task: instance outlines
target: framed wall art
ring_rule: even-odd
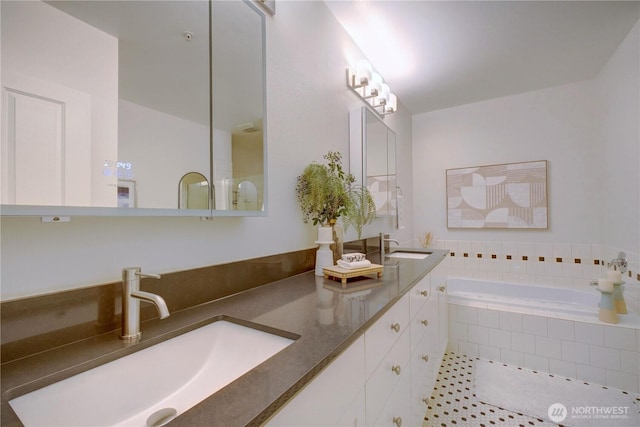
[[[548,229],[547,160],[536,161],[469,167],[446,170],[447,220],[447,228],[510,229]]]

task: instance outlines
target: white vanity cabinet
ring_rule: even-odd
[[[446,346],[448,320],[445,276],[436,267],[412,288],[343,353],[268,422],[268,426],[397,426],[421,426],[427,409],[426,403],[431,395]]]
[[[411,393],[412,416],[410,425],[422,425],[424,415],[438,375],[440,364],[447,346],[448,334],[448,311],[446,287],[446,273],[443,265],[439,264],[413,288],[422,288],[418,294],[425,296],[423,290],[429,289],[425,298],[426,300],[418,312],[411,320],[412,342],[411,367],[412,376]],[[427,279],[429,283],[429,288],[427,286]],[[419,292],[414,292],[415,296]]]
[[[371,376],[367,381],[365,386],[366,404],[366,413],[365,420],[367,426],[378,425],[389,425],[392,418],[402,416],[402,413],[392,413],[397,406],[394,401],[393,397],[398,393],[397,388],[402,389],[404,382],[400,380],[407,377],[410,370],[409,364],[410,341],[410,333],[406,329],[399,339],[390,349],[386,356]],[[406,401],[408,393],[402,393]],[[408,410],[405,416],[409,415]]]
[[[367,379],[369,379],[385,357],[403,334],[409,324],[409,296],[406,294],[365,332],[365,370]]]
[[[431,273],[432,279],[432,289],[435,295],[437,295],[438,303],[439,320],[438,325],[439,347],[438,349],[439,353],[443,355],[446,350],[448,342],[448,304],[447,281],[447,271],[444,263],[441,263],[434,268]]]
[[[422,279],[409,291],[410,300],[411,338],[411,351],[414,352],[427,325],[424,322],[428,314],[433,312],[433,308],[425,311],[425,307],[427,303],[432,301],[431,279],[431,275],[429,274]]]
[[[411,320],[411,342],[412,346],[411,361],[412,380],[411,385],[411,421],[409,425],[422,425],[422,421],[427,409],[426,403],[431,395],[435,382],[442,357],[439,351],[439,311],[437,295],[432,292],[431,275],[424,277],[421,282],[429,282],[423,286],[427,291],[424,302],[420,309]]]
[[[365,376],[364,369],[364,336],[361,336],[340,355],[268,422],[267,426],[344,426],[364,426],[364,412],[365,408],[364,391]]]
[[[409,397],[411,393],[411,373],[410,369],[406,369],[402,373],[388,400],[375,421],[367,426],[384,427],[420,426],[423,424],[415,424],[409,423],[411,416],[411,400]]]

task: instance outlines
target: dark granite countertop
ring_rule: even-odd
[[[116,332],[102,335],[4,364],[2,368],[2,426],[22,425],[7,402],[13,398],[171,338],[221,318],[239,319],[279,330],[292,337],[300,336],[295,342],[266,361],[189,410],[171,422],[170,426],[232,426],[261,425],[358,337],[405,293],[441,261],[448,252],[444,250],[405,249],[414,252],[430,252],[430,256],[422,260],[398,258],[385,258],[383,278],[350,279],[347,290],[358,289],[352,292],[344,291],[339,281],[315,276],[313,271],[281,280],[221,299],[173,313],[165,320],[150,320],[142,324],[143,337],[140,342],[131,345],[119,340]]]

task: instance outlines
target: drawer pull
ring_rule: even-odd
[[[422,320],[421,322],[425,327],[428,326],[428,322],[429,323],[427,319]]]
[[[400,329],[400,327],[399,323],[394,323],[391,325],[391,329],[397,333],[399,333]]]
[[[393,365],[391,369],[395,374],[399,376],[401,373],[401,367],[398,365]]]
[[[420,293],[420,295],[424,296],[422,297],[426,297],[428,296],[428,292],[426,290],[422,290]]]
[[[427,355],[423,355],[422,358],[425,362],[428,362],[429,360],[429,356]]]
[[[402,425],[402,418],[400,417],[393,417],[393,422],[397,427],[401,427]]]
[[[438,287],[438,291],[440,292],[444,292],[446,289],[446,285],[442,285]]]

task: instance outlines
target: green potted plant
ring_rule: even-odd
[[[342,167],[342,156],[340,152],[330,151],[322,157],[326,160],[326,165],[313,162],[307,166],[297,180],[296,191],[299,204],[303,214],[304,223],[311,221],[314,225],[335,227],[339,218],[346,231],[352,225],[360,239],[362,227],[374,220],[376,213],[375,201],[367,188],[355,183],[355,177],[351,174],[344,171]],[[338,252],[341,256],[341,248],[334,248],[334,262]]]

